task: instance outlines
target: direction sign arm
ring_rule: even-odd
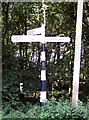
[[[40,35],[33,36],[23,35],[14,35],[11,37],[11,41],[14,42],[39,42],[43,43],[52,42],[70,42],[70,38],[68,37],[44,37]]]

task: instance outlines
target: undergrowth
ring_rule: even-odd
[[[3,109],[2,116],[3,116],[2,120],[6,120],[8,119],[13,120],[17,120],[17,118],[21,118],[21,120],[26,120],[24,119],[29,118],[31,120],[59,120],[89,120],[89,105],[88,103],[85,107],[82,102],[79,101],[78,103],[78,107],[75,109],[71,107],[71,101],[68,100],[63,98],[59,99],[59,101],[56,101],[55,98],[51,98],[51,99],[46,102],[45,102],[44,106],[40,107],[40,106],[36,104],[37,105],[32,105],[29,103],[23,104],[22,102],[18,103],[15,102],[11,104],[5,103],[3,107]]]

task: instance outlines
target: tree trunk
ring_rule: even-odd
[[[8,27],[9,29],[8,24],[8,20],[9,22],[8,18],[9,8],[9,2],[6,3],[8,4],[4,3],[3,2],[3,7],[7,6],[5,7],[7,8],[3,8],[6,9],[5,14],[5,31],[3,35],[4,38],[6,37],[6,43],[7,45],[9,41],[8,36]],[[3,44],[4,42],[4,41],[3,39]]]

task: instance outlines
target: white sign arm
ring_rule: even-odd
[[[70,38],[68,37],[43,37],[40,35],[33,36],[23,35],[14,35],[11,37],[11,41],[14,42],[39,42],[43,43],[52,42],[70,42]]]

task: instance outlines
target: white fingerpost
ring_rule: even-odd
[[[44,24],[41,24],[43,25],[39,28],[34,29],[30,30],[27,31],[27,35],[14,35],[11,37],[11,41],[14,42],[40,42],[42,45],[41,60],[41,66],[42,64],[41,73],[41,87],[40,98],[40,102],[41,106],[43,106],[45,101],[47,100],[47,95],[46,80],[46,68],[45,61],[46,63],[45,50],[45,44],[48,42],[53,42],[51,43],[56,42],[70,42],[70,38],[68,37],[57,37],[59,36],[55,37],[54,36],[50,37],[46,37],[45,34],[45,28],[46,24],[45,17],[45,7],[44,10]]]
[[[44,37],[41,35],[36,35],[34,36],[30,35],[32,36],[24,35],[13,35],[11,38],[12,41],[15,42],[41,42],[42,44],[41,60],[41,66],[42,64],[41,73],[41,87],[40,98],[40,102],[41,106],[43,106],[45,101],[47,100],[47,95],[46,90],[47,92],[46,83],[46,68],[45,65],[46,67],[45,63],[46,62],[45,59],[46,61],[45,53],[45,43],[49,42],[53,42],[51,43],[56,42],[70,42],[70,38],[68,37]]]

